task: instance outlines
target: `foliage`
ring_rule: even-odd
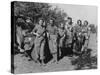
[[[40,17],[41,19],[41,17],[45,19],[45,21],[47,21],[51,18],[53,18],[56,25],[57,25],[62,22],[63,24],[65,22],[64,18],[68,15],[64,12],[60,10],[58,9],[60,8],[55,7],[57,8],[52,9],[52,6],[50,4],[46,3],[41,3],[27,2],[15,2],[14,5],[14,16],[19,17],[19,16],[23,16],[25,20],[27,17],[30,17],[33,23],[36,23],[37,22]]]
[[[89,27],[90,27],[90,31],[93,33],[97,33],[97,28],[94,24],[90,24]]]
[[[77,58],[72,61],[72,65],[76,65],[76,70],[85,69],[96,69],[97,67],[97,57],[95,56],[91,56],[91,49],[87,49],[87,51],[82,54]]]

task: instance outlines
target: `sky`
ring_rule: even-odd
[[[80,19],[83,21],[86,20],[88,20],[89,24],[93,24],[97,25],[98,24],[97,21],[97,15],[98,17],[97,12],[97,7],[95,6],[79,5],[75,5],[65,4],[50,4],[54,7],[56,7],[56,6],[68,14],[68,16],[72,17],[74,23],[76,23],[77,20]]]

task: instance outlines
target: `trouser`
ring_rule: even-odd
[[[16,37],[17,37],[18,49],[20,49],[20,52],[23,52],[23,48],[22,50],[23,46],[23,38],[24,40],[23,35],[21,35],[17,34]]]
[[[53,57],[53,60],[56,61],[57,61],[57,36],[55,35],[50,35],[49,44],[49,48],[51,53]]]
[[[63,46],[63,42],[65,37],[63,37],[65,36],[61,37],[59,41],[61,41],[59,43],[59,47],[62,47]]]
[[[19,45],[20,47],[21,45],[21,41],[22,43],[21,36],[17,34],[17,42]]]
[[[63,37],[58,38],[58,43],[57,43],[59,48],[58,49],[58,56],[61,56],[61,51],[62,53],[61,48],[63,47],[64,41],[63,43],[65,36],[61,36]]]
[[[40,60],[43,60],[44,58],[44,48],[45,42],[44,40],[41,42],[40,51],[39,55],[40,53]]]
[[[89,34],[85,33],[84,36],[85,40],[84,38],[84,43],[82,49],[82,51],[88,47],[89,39]]]
[[[36,37],[34,43],[34,48],[32,52],[31,51],[31,55],[33,59],[33,60],[38,61],[39,55],[41,60],[42,58],[43,60],[43,49],[44,51],[43,46],[44,44],[41,42],[45,39],[42,37]],[[42,44],[41,45],[41,43],[42,43]],[[41,49],[41,50],[40,51],[40,49]]]
[[[82,47],[82,51],[85,49],[87,49],[89,41],[89,39],[86,39],[83,46]]]
[[[50,52],[52,53],[56,53],[57,51],[57,39],[56,35],[50,35],[49,44]]]

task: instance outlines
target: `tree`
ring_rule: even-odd
[[[38,19],[42,17],[43,19],[44,17],[45,21],[47,21],[51,18],[54,18],[55,25],[57,25],[61,23],[61,22],[64,23],[65,22],[64,18],[68,15],[66,13],[60,10],[58,9],[60,8],[55,7],[57,8],[51,9],[52,7],[50,4],[46,3],[41,3],[27,2],[15,2],[14,5],[14,16],[18,18],[20,16],[22,16],[24,20],[28,17],[30,17],[33,23],[37,23]]]
[[[96,33],[97,31],[97,29],[95,25],[94,24],[90,24],[89,27],[90,27],[90,31],[93,33]]]

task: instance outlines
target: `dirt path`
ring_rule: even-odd
[[[64,58],[60,60],[58,64],[53,63],[51,64],[49,63],[45,66],[41,66],[38,64],[34,63],[34,61],[28,61],[28,58],[24,57],[22,57],[22,54],[17,54],[19,55],[15,55],[15,61],[14,59],[15,63],[14,62],[15,66],[15,73],[19,74],[20,73],[27,73],[40,72],[45,72],[58,71],[62,71],[73,70],[74,68],[75,67],[71,65],[71,60],[70,62],[69,57],[64,57]]]
[[[59,71],[63,71],[74,70],[75,68],[76,67],[72,65],[71,62],[70,57],[67,57],[67,56],[60,60],[58,64],[52,63],[53,64],[49,63],[45,66],[43,66],[43,67],[38,64],[37,64],[33,61],[28,61],[29,58],[27,57],[22,57],[22,54],[18,54],[14,56],[15,61],[14,59],[15,63],[14,62],[15,67],[15,73],[19,74],[20,73],[32,73],[36,72],[34,73],[39,72],[44,72]],[[93,56],[97,54],[97,48],[96,35],[94,34],[92,34],[90,38],[90,41],[88,47],[89,48],[93,49],[92,50],[92,52],[91,52]]]

